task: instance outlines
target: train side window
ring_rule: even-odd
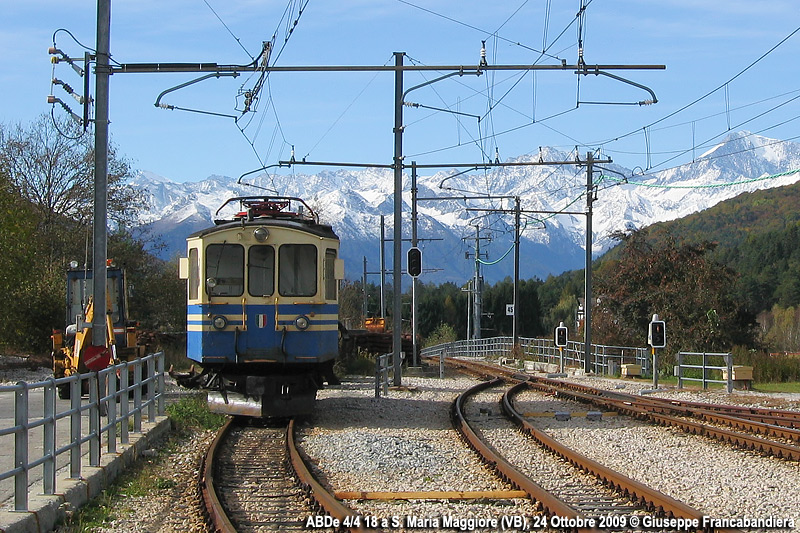
[[[274,294],[274,278],[275,256],[274,247],[267,245],[257,245],[249,247],[248,266],[248,292],[253,296],[268,296]]]
[[[337,255],[336,249],[326,249],[324,264],[324,276],[325,298],[327,300],[336,300],[337,296],[337,281],[335,278],[335,262]]]
[[[199,260],[199,250],[196,248],[189,248],[189,294],[188,298],[191,300],[197,300],[199,297],[200,275]]]
[[[222,244],[209,244],[206,249],[206,291],[211,296],[242,296],[244,289],[244,249],[241,245],[222,243]]]
[[[315,296],[317,291],[317,248],[310,244],[283,244],[279,250],[279,293],[283,296]]]

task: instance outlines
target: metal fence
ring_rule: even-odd
[[[128,445],[130,432],[141,433],[143,415],[149,423],[164,415],[164,353],[160,352],[132,361],[116,365],[100,371],[34,383],[19,382],[14,385],[0,386],[0,402],[4,407],[13,403],[13,426],[0,428],[0,446],[7,450],[13,446],[14,467],[0,473],[0,482],[14,478],[14,511],[27,511],[29,486],[35,469],[41,469],[43,494],[54,495],[56,488],[56,471],[68,465],[70,478],[80,478],[82,455],[88,445],[89,466],[100,466],[102,443],[106,443],[107,453],[116,454],[118,444]],[[56,401],[59,386],[69,386],[70,400]],[[42,448],[35,446],[33,440],[36,435],[41,435]],[[82,397],[82,391],[88,391],[88,399]],[[68,434],[63,430],[66,424],[69,428]]]
[[[683,388],[683,381],[696,381],[702,383],[703,389],[707,389],[709,383],[719,383],[726,384],[728,394],[733,391],[733,357],[731,353],[710,353],[678,352],[677,363],[675,367],[675,374],[678,379],[678,387]],[[726,373],[725,379],[717,379],[716,376],[721,376]],[[694,374],[694,376],[687,376],[687,369],[689,374]]]
[[[552,338],[519,338],[519,351],[514,350],[512,337],[494,337],[482,339],[462,340],[425,348],[420,352],[424,356],[439,357],[445,354],[449,357],[470,357],[474,358],[501,357],[522,358],[556,366],[560,370],[566,367],[585,368],[585,356],[584,343],[576,341],[569,341],[567,346],[561,352]],[[652,363],[647,348],[611,346],[592,344],[590,352],[593,371],[599,374],[610,375],[616,374],[624,363],[641,365],[643,374],[648,375],[652,374]]]
[[[392,380],[394,375],[393,364],[393,353],[386,353],[376,357],[375,384],[375,398],[379,398],[382,392],[384,396],[388,396],[388,389],[390,381],[389,375],[392,374]]]

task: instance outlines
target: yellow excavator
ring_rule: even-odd
[[[104,330],[105,342],[99,346],[93,346],[93,332],[91,327],[95,310],[92,295],[92,270],[79,269],[72,265],[67,272],[67,290],[66,329],[52,331],[52,360],[55,379],[103,369],[115,362],[128,361],[145,355],[147,346],[137,343],[137,326],[127,319],[127,288],[123,269],[110,265],[107,269],[107,285],[106,326]],[[58,386],[59,398],[66,399],[70,397],[70,388],[67,384]],[[82,394],[88,391],[82,390]]]

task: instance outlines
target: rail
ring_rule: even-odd
[[[632,500],[644,503],[648,506],[671,517],[680,517],[702,522],[703,516],[701,512],[692,508],[673,498],[628,477],[622,473],[611,469],[570,448],[532,425],[517,411],[511,399],[530,386],[530,382],[522,382],[512,387],[505,392],[502,399],[502,406],[504,411],[523,431],[546,449],[554,453],[580,470],[592,475],[614,490],[625,495]]]
[[[567,346],[561,352],[552,338],[519,338],[519,348],[515,350],[512,337],[492,337],[494,338],[462,340],[424,348],[421,352],[422,356],[439,357],[463,357],[472,358],[505,357],[522,358],[547,365],[552,365],[552,371],[562,371],[564,367],[572,367],[585,368],[584,355],[585,357],[584,343],[576,341],[569,341]],[[618,372],[622,364],[631,363],[640,365],[644,374],[649,375],[652,371],[652,361],[649,356],[647,348],[611,346],[592,344],[591,349],[592,362],[596,373],[612,376]]]
[[[731,353],[709,353],[679,352],[675,369],[675,374],[678,379],[678,387],[683,388],[683,381],[696,381],[702,383],[703,389],[707,389],[709,383],[719,383],[726,384],[728,393],[731,393],[733,389],[733,357]],[[684,371],[692,369],[700,370],[700,377],[690,377],[686,376]],[[726,379],[713,379],[709,377],[710,373],[718,373],[726,373]],[[718,361],[722,360],[724,366],[709,364],[713,361]]]
[[[113,366],[99,371],[57,379],[51,378],[35,383],[18,382],[14,385],[0,386],[0,405],[6,406],[13,405],[13,426],[0,428],[0,447],[14,450],[14,468],[0,472],[0,482],[14,478],[14,511],[27,511],[31,474],[40,468],[44,495],[54,495],[56,490],[56,474],[66,460],[70,478],[80,478],[83,447],[88,444],[89,467],[98,467],[101,463],[102,440],[106,443],[107,454],[116,454],[118,444],[128,445],[130,432],[141,433],[143,415],[151,423],[164,414],[164,352],[159,352],[145,357]],[[70,387],[70,400],[56,401],[58,386]],[[34,445],[32,435],[40,432],[43,444],[40,451]],[[56,430],[65,424],[69,426],[68,438]],[[88,390],[88,400],[80,398],[82,390]],[[42,412],[41,416],[31,414],[32,410]]]

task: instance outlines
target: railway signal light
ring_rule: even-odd
[[[418,277],[421,273],[422,267],[422,262],[421,251],[418,247],[413,247],[408,250],[407,257],[407,271],[410,276],[414,277]]]
[[[561,322],[559,326],[555,328],[555,345],[558,347],[566,347],[568,343],[568,328]]]
[[[649,345],[654,348],[664,348],[666,345],[666,337],[665,322],[659,319],[658,315],[653,315],[653,318],[649,325],[648,340]]]

